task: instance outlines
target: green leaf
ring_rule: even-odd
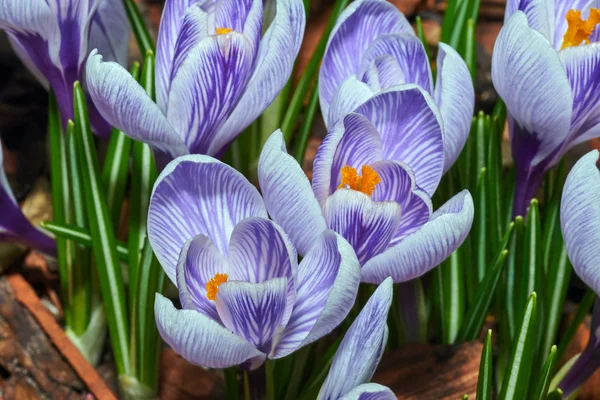
[[[596,298],[596,294],[590,289],[588,289],[585,294],[580,303],[575,314],[561,338],[558,348],[556,357],[558,360],[562,359],[563,355],[578,329],[581,324],[590,311]]]
[[[512,235],[514,223],[511,223],[505,235],[501,249],[493,267],[486,275],[484,279],[481,283],[474,302],[470,307],[465,317],[465,321],[458,336],[458,341],[468,341],[475,340],[479,335],[485,319],[488,313],[491,304],[507,258],[508,251],[505,249]]]
[[[520,326],[516,333],[514,344],[510,359],[503,379],[503,383],[499,398],[500,400],[513,399],[522,399],[527,392],[531,373],[532,360],[534,352],[536,336],[536,295],[534,291],[530,296],[526,305],[525,312]]]
[[[468,18],[468,0],[460,0],[456,11],[449,38],[447,43],[452,47],[458,51],[460,51],[461,46],[461,42],[464,36],[464,27]]]
[[[65,224],[61,224],[51,221],[43,221],[40,225],[45,229],[53,233],[58,237],[72,240],[80,245],[91,248],[92,246],[92,239],[88,230],[73,225]],[[117,240],[117,250],[119,258],[122,262],[127,262],[129,258],[129,254],[127,244]]]
[[[476,399],[481,400],[491,400],[492,390],[493,367],[492,348],[492,330],[490,329],[487,333],[482,352],[480,363],[476,396]]]
[[[509,253],[508,260],[503,281],[503,294],[502,300],[498,303],[503,316],[502,324],[507,330],[501,334],[507,339],[505,344],[509,346],[513,339],[517,328],[517,314],[518,276],[517,272],[522,264],[523,254],[524,221],[521,216],[517,216],[514,221],[515,226],[513,231],[515,232],[509,245]]]
[[[86,206],[95,259],[99,277],[102,294],[117,371],[118,375],[127,375],[130,369],[128,320],[124,288],[118,256],[116,249],[116,241],[103,187],[95,145],[89,122],[85,95],[80,85],[77,81],[74,86],[75,124],[77,150],[79,155],[79,162],[85,194]]]
[[[415,20],[416,29],[416,33],[418,37],[423,45],[427,59],[427,60],[431,60],[430,52],[429,50],[429,46],[427,42],[421,17],[417,16]]]
[[[315,399],[322,385],[326,378],[336,352],[343,338],[340,336],[335,341],[318,361],[314,363],[313,372],[309,377],[301,392],[301,396],[297,397],[301,400]]]
[[[295,157],[299,164],[302,166],[308,142],[319,102],[318,85],[315,84],[311,93],[310,100],[305,112],[305,116],[295,147]]]
[[[503,170],[501,149],[502,143],[502,130],[498,131],[497,122],[494,118],[492,120],[492,128],[490,131],[490,137],[488,142],[487,169],[488,203],[487,207],[489,211],[490,233],[488,242],[491,248],[492,254],[496,254],[505,228],[504,220],[503,216],[505,212],[504,208],[503,187]]]
[[[121,131],[117,129],[113,129],[104,162],[102,175],[105,187],[108,206],[112,216],[113,226],[118,227],[127,184],[130,153],[132,144],[132,140]],[[139,63],[135,61],[130,71],[132,76],[135,80],[139,80]]]
[[[489,212],[487,209],[488,200],[487,199],[487,193],[486,176],[487,172],[486,168],[481,168],[475,198],[475,217],[473,223],[471,238],[475,252],[477,271],[477,283],[481,282],[484,278],[487,272],[488,264],[488,251],[487,244],[489,235],[488,230],[489,225],[487,219]]]
[[[552,346],[548,357],[542,369],[536,391],[533,394],[535,399],[540,400],[547,400],[548,391],[557,359],[556,358],[557,346]]]
[[[149,51],[154,51],[155,47],[151,36],[138,7],[134,0],[123,0],[123,2],[130,24],[138,45],[141,54],[145,54]]]
[[[465,310],[465,292],[464,288],[462,254],[462,247],[453,252],[443,263],[434,270],[434,284],[436,288],[441,289],[438,295],[440,303],[439,307],[440,317],[440,324],[443,344],[454,344],[456,341],[463,322]]]
[[[223,372],[225,379],[225,386],[227,395],[226,398],[228,400],[239,400],[240,396],[239,395],[239,383],[237,375],[237,371],[235,367],[231,367],[223,370]]]
[[[548,392],[547,400],[562,400],[563,396],[563,394],[562,390],[557,388],[553,391],[549,393]]]
[[[349,0],[337,0],[324,33],[320,40],[303,73],[291,99],[281,125],[281,129],[284,135],[286,142],[289,146],[292,138],[295,125],[307,95],[317,75],[319,66],[324,55],[328,39],[338,17],[349,2]]]
[[[461,55],[462,55],[469,70],[471,74],[473,82],[475,83],[476,77],[476,52],[475,29],[475,23],[473,19],[469,18],[466,25],[464,44],[464,49]]]

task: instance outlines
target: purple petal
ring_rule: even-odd
[[[571,124],[571,134],[569,147],[577,143],[589,140],[600,135],[600,82],[600,43],[594,43],[589,45],[569,47],[559,53],[560,60],[566,71],[573,95],[573,110]]]
[[[265,354],[256,349],[254,345],[213,320],[194,310],[179,310],[174,307],[170,300],[157,293],[154,308],[157,327],[162,338],[169,346],[190,363],[209,368],[226,368],[244,363],[249,363],[254,367],[261,365],[266,358]]]
[[[277,14],[261,40],[258,57],[255,63],[254,71],[245,91],[234,110],[219,131],[209,150],[209,154],[218,154],[240,133],[247,127],[268,107],[288,81],[303,38],[306,17],[303,2],[299,0],[277,0]]]
[[[237,281],[228,281],[220,285],[217,296],[217,309],[225,327],[242,337],[244,337],[261,351],[266,353],[270,351],[274,334],[282,326],[286,308],[288,282],[287,278],[274,278],[261,283],[252,283]]]
[[[594,150],[580,159],[570,172],[564,185],[561,206],[561,225],[568,256],[576,272],[583,281],[598,294],[600,294],[600,269],[597,259],[597,250],[600,243],[600,209],[597,204],[600,197],[600,173],[596,165],[598,158],[598,152]]]
[[[376,57],[366,66],[364,71],[361,75],[363,81],[370,87],[373,92],[377,92],[403,83],[405,79],[404,73],[397,59],[390,55],[385,54]]]
[[[444,123],[444,150],[445,156],[444,173],[452,166],[461,152],[468,137],[473,116],[475,94],[471,75],[464,61],[454,49],[446,44],[440,43],[437,61],[438,72],[434,96]]]
[[[370,381],[377,367],[387,341],[388,334],[387,319],[393,296],[393,282],[388,277],[375,291],[345,335],[336,353],[328,375],[317,398],[322,399],[338,399],[350,392],[356,387]]]
[[[221,28],[229,28],[241,33],[251,41],[254,52],[256,55],[262,32],[263,12],[263,0],[220,0],[215,7],[215,26]]]
[[[342,400],[396,400],[397,396],[388,388],[384,386],[374,383],[367,383],[358,386],[339,399]]]
[[[504,23],[506,24],[510,17],[519,11],[525,14],[527,18],[529,26],[542,34],[548,41],[552,42],[555,35],[555,29],[557,21],[555,21],[555,5],[560,2],[541,0],[509,0],[507,4]]]
[[[441,118],[432,98],[422,89],[413,85],[407,85],[396,89],[387,91],[375,96],[354,111],[369,119],[379,133],[382,144],[382,158],[402,162],[408,165],[413,171],[416,177],[418,186],[431,196],[438,185],[442,175],[444,162],[444,148]]]
[[[254,283],[261,283],[274,278],[287,278],[288,285],[287,296],[287,308],[281,324],[286,324],[291,313],[295,298],[295,285],[297,270],[297,255],[296,250],[287,236],[275,223],[267,219],[251,217],[243,220],[236,226],[231,235],[229,246],[229,256],[230,280]]]
[[[101,115],[110,123],[121,130],[134,139],[143,141],[149,145],[158,152],[173,158],[188,153],[184,143],[180,138],[156,105],[137,82],[123,67],[115,62],[102,62],[102,56],[93,51],[88,59],[86,81],[91,98]]]
[[[303,259],[298,267],[298,281],[296,301],[292,315],[269,358],[281,358],[329,333],[343,321],[354,304],[359,284],[360,268],[357,258],[349,244],[340,236],[332,231],[326,231]]]
[[[512,157],[521,158],[518,152],[537,146],[536,153],[528,156],[534,166],[560,147],[568,136],[573,105],[573,98],[567,76],[556,52],[545,38],[527,25],[527,19],[523,13],[517,12],[502,29],[495,44],[492,60],[492,76],[495,88],[506,103],[508,112],[520,129],[516,132],[512,129],[511,136],[514,152]],[[514,137],[518,132],[522,136],[518,138]],[[516,149],[515,141],[520,142]]]
[[[363,0],[353,2],[342,12],[330,36],[320,72],[319,83],[319,94],[323,116],[328,114],[329,105],[338,87],[348,76],[359,73],[361,58],[371,43],[380,35],[394,33],[413,33],[412,28],[402,13],[392,4],[384,0]]]
[[[241,96],[250,77],[253,58],[251,46],[242,34],[232,32],[225,35],[219,35],[206,38],[189,51],[185,60],[179,68],[170,88],[167,118],[178,133],[184,137],[186,145],[192,153],[215,155],[208,150],[212,145],[219,127],[229,115]]]
[[[461,245],[470,230],[474,212],[473,200],[469,192],[465,190],[452,198],[433,214],[431,220],[414,233],[406,238],[396,245],[368,261],[361,270],[361,281],[369,283],[379,283],[390,275],[395,283],[407,281],[422,275],[441,263],[445,259],[457,248]]]
[[[207,294],[206,285],[218,273],[225,274],[229,274],[229,268],[227,262],[209,238],[203,235],[198,235],[185,243],[180,255],[176,270],[176,281],[182,307],[186,309],[196,310],[217,321],[220,321],[216,308],[216,303],[208,299]]]
[[[428,221],[432,212],[432,205],[430,197],[424,192],[416,187],[416,181],[413,173],[407,166],[397,162],[391,161],[379,161],[370,166],[379,174],[381,181],[376,187],[372,197],[375,202],[393,201],[400,205],[401,216],[398,228],[388,246],[392,246],[396,244],[405,237],[413,233],[419,229]]]
[[[328,227],[342,235],[353,247],[359,260],[362,265],[372,258],[386,249],[397,231],[401,216],[401,209],[399,204],[390,201],[382,202],[375,202],[367,194],[344,188],[338,190],[327,200],[325,213]]]
[[[327,127],[332,127],[346,115],[368,100],[374,93],[367,83],[365,83],[357,79],[356,76],[352,75],[342,82],[335,93],[331,101],[327,117],[325,120]]]
[[[244,219],[253,216],[267,218],[267,213],[260,195],[254,186],[241,174],[230,167],[211,157],[199,155],[191,155],[176,159],[167,165],[155,183],[148,213],[148,236],[157,257],[170,279],[175,283],[175,271],[179,254],[184,245],[189,239],[201,234],[209,237],[222,255],[227,256],[230,236],[235,226]]]
[[[326,225],[319,205],[311,189],[310,183],[300,166],[294,158],[287,154],[283,137],[281,131],[277,131],[270,136],[265,144],[259,160],[258,171],[259,182],[267,209],[272,219],[278,223],[289,236],[301,255],[305,255],[326,229]]]
[[[395,59],[402,73],[399,79],[388,79],[381,80],[381,86],[380,90],[387,89],[392,86],[412,83],[420,86],[430,94],[433,94],[433,86],[431,69],[428,58],[422,43],[412,32],[401,34],[391,34],[383,35],[376,39],[367,49],[362,59],[360,69],[359,76],[363,76],[369,69],[372,63],[382,56],[389,55]]]
[[[124,66],[128,65],[127,64],[128,49],[130,32],[130,26],[122,0],[100,0],[100,4],[92,21],[89,39],[89,49],[98,49],[98,52],[104,56],[107,61],[114,61]]]

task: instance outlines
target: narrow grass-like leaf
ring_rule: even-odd
[[[435,274],[434,281],[438,282],[436,288],[441,286],[442,290],[439,294],[440,300],[440,323],[442,339],[442,344],[455,344],[459,331],[463,322],[465,310],[465,295],[463,275],[462,247],[453,252],[443,263],[434,270]]]
[[[451,32],[448,40],[448,44],[452,47],[458,51],[460,51],[461,47],[461,43],[464,37],[464,27],[468,18],[468,6],[469,0],[460,0],[455,15],[454,21],[451,27]]]
[[[155,47],[152,38],[141,13],[137,5],[134,0],[123,0],[123,2],[131,27],[137,42],[141,54],[144,54],[148,51],[154,51]]]
[[[291,377],[285,391],[285,400],[292,400],[296,399],[298,394],[309,356],[311,348],[310,346],[306,346],[298,351],[294,354],[294,359],[293,368],[291,373]]]
[[[305,117],[300,130],[300,133],[296,141],[294,154],[296,159],[301,166],[303,163],[305,154],[313,124],[316,112],[319,103],[318,86],[316,83],[312,91],[308,105],[305,111]]]
[[[444,13],[441,30],[441,42],[448,43],[451,35],[455,19],[455,15],[459,7],[463,2],[467,2],[467,0],[448,0],[446,3],[446,9]]]
[[[118,375],[127,375],[130,369],[129,350],[129,329],[124,287],[116,247],[116,241],[109,211],[107,206],[104,188],[102,184],[99,164],[93,136],[89,122],[85,97],[80,85],[77,81],[74,86],[74,92],[76,141],[83,184],[85,193],[86,207],[93,246],[93,250],[98,272],[102,294],[117,371]]]
[[[307,95],[318,73],[318,69],[325,52],[328,39],[338,17],[350,0],[337,0],[324,33],[321,38],[303,73],[291,99],[281,125],[281,129],[284,135],[286,142],[289,146],[293,134],[293,130]]]
[[[521,324],[516,333],[513,349],[504,375],[502,388],[499,397],[500,400],[515,399],[522,399],[526,394],[531,383],[530,380],[532,361],[535,347],[536,334],[536,295],[534,291],[530,296],[527,303]]]
[[[562,400],[563,396],[563,393],[561,389],[558,388],[553,391],[547,394],[547,400]]]
[[[557,360],[556,358],[557,346],[552,346],[548,357],[542,369],[536,390],[532,394],[532,399],[543,400],[547,400],[548,392],[554,369]]]
[[[239,400],[240,396],[239,395],[240,390],[239,389],[239,384],[236,367],[229,367],[231,368],[224,369],[223,372],[225,380],[226,396],[226,400]]]
[[[427,59],[431,61],[430,51],[429,50],[429,46],[427,42],[423,25],[422,20],[420,16],[417,16],[415,19],[416,33],[418,37],[422,43],[425,50],[425,54],[427,55]]]
[[[502,185],[503,179],[503,172],[501,148],[502,144],[502,131],[498,131],[496,119],[492,119],[492,126],[488,143],[487,166],[488,207],[489,212],[490,230],[489,243],[491,254],[496,254],[505,228],[503,215],[504,215],[503,189]]]
[[[581,324],[590,311],[597,296],[592,289],[588,289],[580,302],[576,312],[564,333],[561,337],[558,348],[556,357],[558,360],[562,359],[563,355],[578,329]]]
[[[475,29],[475,21],[470,17],[467,21],[466,26],[464,44],[464,49],[462,55],[469,70],[471,74],[473,82],[475,83],[476,77],[476,52]]]
[[[492,330],[490,329],[487,333],[482,352],[480,363],[476,396],[476,399],[481,400],[491,400],[492,390],[493,367],[492,348]]]
[[[507,338],[506,344],[509,346],[513,339],[517,328],[517,310],[516,306],[518,291],[518,285],[519,279],[517,274],[518,266],[522,265],[523,254],[524,221],[521,216],[517,216],[514,221],[515,226],[513,231],[515,232],[509,245],[509,253],[503,281],[504,287],[503,286],[502,301],[498,302],[502,314],[505,318],[502,324],[506,330],[501,334]]]
[[[487,197],[487,187],[486,183],[487,177],[487,169],[483,167],[480,171],[475,198],[475,217],[473,223],[471,238],[475,253],[477,269],[477,283],[481,282],[484,278],[487,272],[488,264],[488,249],[487,245],[489,234],[488,230],[489,226],[488,221],[488,216],[489,212],[487,209],[488,202]]]
[[[327,350],[323,356],[318,361],[314,363],[313,373],[309,377],[301,392],[301,396],[297,397],[301,400],[315,399],[322,385],[326,378],[334,358],[336,352],[343,338],[341,335]]]

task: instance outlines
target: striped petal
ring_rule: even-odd
[[[175,282],[175,273],[178,257],[184,245],[189,239],[201,234],[209,237],[222,255],[227,256],[230,236],[234,228],[239,222],[248,217],[267,217],[267,213],[260,195],[254,186],[241,174],[230,167],[211,157],[199,155],[190,155],[173,160],[162,172],[155,183],[148,213],[148,235],[154,251],[170,279]]]
[[[368,261],[361,270],[361,281],[368,283],[379,283],[390,275],[395,283],[404,282],[422,275],[441,263],[445,259],[457,248],[461,245],[470,230],[474,212],[473,200],[469,192],[465,190],[452,198],[433,214],[430,221],[423,226],[418,231],[407,237],[396,245]]]
[[[411,170],[404,164],[393,161],[386,160],[371,164],[371,167],[377,172],[381,179],[381,181],[376,187],[372,197],[374,201],[378,202],[393,201],[399,205],[401,214],[399,225],[393,237],[388,246],[392,246],[398,243],[405,237],[415,232],[428,222],[432,212],[432,203],[430,197],[416,186],[416,180]]]
[[[573,94],[573,110],[571,124],[570,146],[583,141],[600,136],[600,43],[594,43],[587,45],[570,47],[558,53],[566,72]]]
[[[319,96],[323,115],[328,115],[329,105],[339,85],[349,76],[359,72],[361,58],[371,43],[380,35],[394,33],[413,33],[412,28],[402,13],[392,4],[384,0],[359,0],[351,3],[340,15],[330,36],[320,72],[319,83]]]
[[[145,91],[122,66],[113,62],[102,62],[102,56],[93,51],[88,59],[86,79],[88,90],[94,104],[100,113],[109,123],[118,128],[134,139],[143,141],[151,146],[154,150],[168,158],[172,158],[189,153],[184,143]]]
[[[393,296],[393,281],[388,278],[377,288],[345,335],[337,351],[326,379],[317,398],[321,400],[329,399],[333,400],[338,399],[349,393],[359,385],[369,382],[377,367],[386,344],[388,335],[387,319]]]
[[[209,150],[209,154],[218,154],[240,133],[247,127],[268,107],[288,81],[303,38],[306,19],[304,7],[302,0],[277,0],[277,13],[262,39],[258,50],[259,54],[254,64],[254,71],[243,95],[230,116],[219,131]]]
[[[600,173],[596,165],[598,158],[598,151],[592,151],[580,159],[570,172],[564,185],[561,206],[561,225],[568,256],[575,270],[581,279],[600,296],[600,265],[597,259],[597,250],[600,243],[600,208],[598,202],[600,198]]]
[[[215,7],[215,26],[221,28],[228,28],[241,33],[251,41],[254,52],[256,55],[262,33],[263,11],[263,0],[220,0]]]
[[[440,42],[437,60],[438,73],[434,96],[435,101],[439,108],[444,124],[444,173],[448,170],[454,163],[463,149],[470,131],[474,108],[475,93],[471,75],[464,61],[454,48]]]
[[[358,386],[339,399],[342,400],[396,400],[397,396],[387,387],[374,383],[366,383]]]
[[[378,92],[404,82],[404,73],[401,68],[399,62],[392,55],[379,55],[370,62],[361,75],[363,81],[370,87],[373,92]]]
[[[261,283],[252,283],[237,281],[230,281],[223,283],[219,286],[217,297],[217,310],[225,327],[247,340],[263,352],[268,353],[271,349],[273,337],[282,324],[286,310],[288,278],[274,278]]]
[[[287,153],[282,133],[278,130],[272,134],[265,144],[259,160],[258,171],[259,182],[267,209],[272,219],[283,228],[294,244],[301,255],[305,255],[326,229],[326,225],[319,205],[313,193],[309,182],[301,167],[294,158]]]
[[[342,235],[354,249],[362,266],[369,260],[386,249],[397,231],[401,217],[401,210],[400,205],[392,201],[380,202],[375,202],[366,194],[356,191],[342,188],[337,190],[327,201],[325,213],[328,227]]]
[[[495,88],[506,104],[508,112],[519,129],[513,129],[511,133],[513,156],[521,163],[535,165],[542,161],[558,148],[568,138],[573,104],[573,97],[567,76],[557,54],[546,38],[528,26],[526,16],[520,11],[510,18],[501,31],[496,42],[492,59],[492,77]],[[527,151],[531,154],[521,154]]]
[[[242,364],[257,367],[264,362],[266,355],[258,350],[251,343],[222,326],[217,322],[194,310],[177,310],[169,300],[160,294],[156,294],[154,310],[157,327],[160,334],[164,341],[186,360],[193,364],[208,368],[226,368]]]
[[[229,268],[225,259],[207,236],[199,235],[185,242],[176,268],[176,281],[181,303],[184,309],[196,310],[217,321],[220,321],[217,312],[215,302],[208,299],[206,285],[218,273],[225,274],[229,274]]]
[[[360,267],[357,259],[351,247],[343,238],[332,231],[326,231],[319,239],[300,263],[298,270],[298,281],[296,301],[292,315],[285,329],[279,338],[270,358],[281,358],[329,333],[343,321],[354,304],[359,284]]]
[[[382,158],[402,162],[409,166],[413,171],[416,177],[418,186],[431,196],[438,185],[442,175],[444,162],[444,139],[442,131],[442,122],[437,107],[430,96],[422,88],[412,85],[407,85],[384,92],[375,96],[354,111],[368,118],[380,134],[382,146]]]
[[[250,42],[241,34],[233,32],[227,34],[208,37],[196,45],[187,55],[172,82],[169,94],[167,117],[177,132],[182,135],[191,153],[216,155],[209,151],[219,128],[232,111],[243,93],[252,71],[253,53]]]
[[[410,33],[382,35],[370,44],[361,61],[359,76],[363,76],[369,69],[371,64],[377,60],[381,56],[388,55],[392,57],[397,63],[402,73],[403,74],[396,79],[383,80],[380,90],[387,89],[392,86],[403,84],[416,84],[422,88],[430,94],[433,93],[432,73],[425,49],[420,39],[411,32]]]
[[[101,0],[95,15],[92,21],[89,40],[89,49],[98,49],[98,52],[104,56],[107,61],[114,61],[124,66],[127,66],[128,47],[129,43],[128,39],[131,32],[129,23],[122,0]]]
[[[326,127],[332,127],[346,115],[368,100],[374,93],[367,83],[360,81],[355,75],[351,75],[342,82],[332,98],[328,113],[326,120]]]

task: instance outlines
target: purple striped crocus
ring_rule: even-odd
[[[437,59],[437,75],[435,86],[427,54],[423,45],[402,13],[393,5],[385,0],[359,0],[351,3],[340,16],[330,36],[320,72],[319,89],[321,109],[329,129],[346,114],[352,111],[375,94],[394,86],[405,84],[416,84],[432,96],[439,109],[444,131],[444,172],[454,163],[463,148],[470,129],[474,106],[474,90],[471,76],[465,63],[455,50],[444,43],[440,43]]]
[[[127,58],[129,27],[122,0],[0,0],[0,28],[6,31],[12,45],[18,56],[43,85],[52,88],[57,99],[63,122],[73,118],[73,83],[82,79],[83,66],[90,48],[98,48],[109,60],[125,63]],[[96,116],[95,109],[91,108],[90,113],[95,129],[102,134],[111,132],[107,124]]]
[[[567,253],[575,271],[579,277],[600,297],[600,263],[598,257],[598,249],[600,245],[600,172],[596,165],[598,158],[598,151],[592,151],[580,159],[570,172],[564,185],[561,206],[561,226]],[[569,398],[600,366],[600,298],[597,298],[593,314],[590,339],[587,347],[571,367],[558,386],[562,389],[565,398]]]
[[[389,388],[375,383],[368,383],[372,377],[378,365],[386,345],[388,337],[387,319],[393,296],[393,288],[392,281],[389,277],[377,288],[345,335],[334,357],[330,370],[317,398],[319,400],[393,400],[397,398]]]
[[[133,138],[148,143],[154,150],[158,162],[163,166],[173,158],[190,153],[219,156],[228,144],[265,110],[289,79],[303,36],[306,21],[302,0],[277,0],[276,15],[263,36],[263,0],[167,0],[161,22],[157,48],[156,77],[157,103],[153,101],[136,81],[118,64],[102,61],[100,54],[92,53],[87,64],[87,81],[92,99],[104,117],[111,123]]]
[[[433,213],[431,199],[443,173],[444,157],[444,145],[440,119],[430,96],[421,87],[413,86],[385,91],[373,97],[335,125],[319,147],[314,163],[312,188],[298,163],[286,152],[285,144],[280,133],[273,134],[266,143],[259,161],[258,176],[269,214],[288,234],[301,255],[309,251],[318,236],[327,229],[334,230],[347,239],[354,249],[361,264],[361,278],[363,282],[380,283],[390,275],[396,283],[416,278],[436,266],[447,257],[463,242],[469,231],[473,220],[473,201],[468,191],[462,191]]]
[[[600,42],[600,29],[594,29],[600,21],[599,2],[594,0],[556,1],[508,0],[504,25],[495,44],[492,60],[492,75],[494,86],[507,106],[512,152],[516,170],[516,188],[513,210],[514,215],[524,215],[531,198],[535,196],[546,172],[560,160],[567,150],[576,144],[600,135]]]
[[[0,142],[0,211],[0,242],[9,242],[18,244],[33,248],[42,252],[50,256],[56,257],[56,245],[54,240],[32,225],[23,214],[20,207],[15,198],[8,181],[3,166],[3,159],[2,146]]]
[[[171,347],[189,362],[206,367],[221,368],[239,365],[252,369],[262,364],[267,357],[274,359],[283,357],[329,333],[344,319],[353,305],[360,280],[360,266],[352,248],[341,236],[332,231],[322,231],[315,239],[310,250],[299,264],[296,250],[286,234],[277,224],[268,219],[267,209],[257,189],[238,172],[217,160],[205,155],[189,155],[176,158],[163,170],[154,187],[148,215],[148,235],[155,253],[168,276],[178,289],[183,309],[176,309],[169,299],[157,294],[155,305],[155,317],[160,334]]]

